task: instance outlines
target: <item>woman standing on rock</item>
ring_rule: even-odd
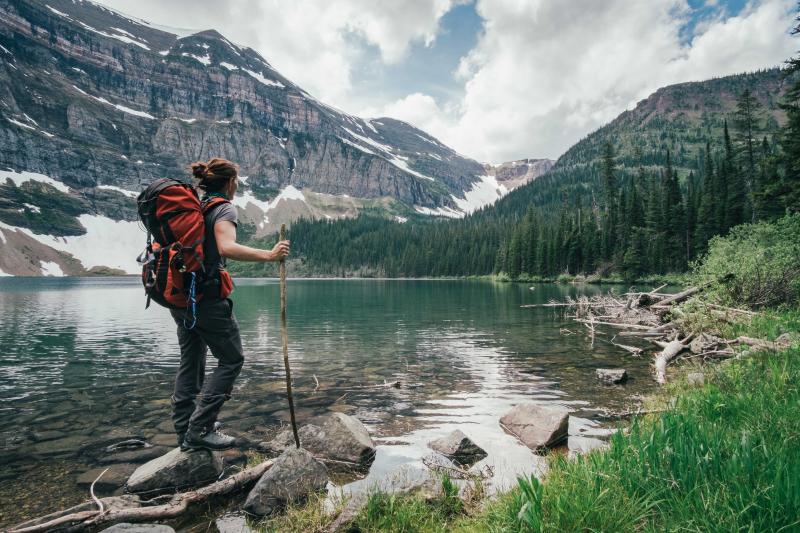
[[[234,446],[234,438],[217,430],[216,419],[222,406],[230,397],[234,383],[242,367],[244,360],[238,324],[233,313],[233,303],[230,298],[221,297],[222,285],[219,278],[212,278],[202,286],[202,300],[197,304],[196,321],[187,327],[185,311],[174,309],[171,312],[176,324],[181,353],[180,365],[176,376],[172,401],[174,426],[182,449],[224,449]],[[236,193],[238,184],[238,167],[227,159],[215,158],[205,162],[192,163],[191,169],[198,186],[204,193],[202,203],[204,207],[213,200],[213,206],[204,210],[205,230],[203,267],[205,272],[224,272],[227,259],[256,262],[279,261],[289,255],[290,241],[280,241],[270,250],[256,249],[236,243],[237,213],[231,201]],[[218,361],[218,367],[205,380],[205,363],[207,348]]]

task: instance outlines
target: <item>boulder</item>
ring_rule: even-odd
[[[596,378],[607,384],[619,384],[625,382],[629,378],[625,369],[596,369]]]
[[[503,416],[500,421],[502,427],[534,451],[540,451],[558,444],[565,440],[568,435],[568,426],[569,412],[565,407],[530,403],[524,403],[516,406]]]
[[[463,465],[470,465],[486,457],[487,453],[470,439],[461,430],[455,430],[446,436],[432,441],[428,445],[430,448]]]
[[[159,524],[143,524],[119,523],[102,530],[102,533],[175,533],[175,530],[170,526]]]
[[[698,387],[702,387],[705,382],[705,377],[704,373],[700,372],[695,372],[687,374],[687,383],[691,386]]]
[[[184,452],[179,448],[175,448],[167,454],[152,460],[137,468],[127,481],[126,486],[127,491],[132,493],[147,492],[154,492],[176,488],[186,488],[201,485],[214,480],[223,472],[223,462],[218,452],[199,450]]]
[[[608,442],[596,438],[580,436],[574,436],[570,435],[568,439],[569,457],[574,457],[577,455],[582,455],[594,450],[608,448]]]
[[[308,451],[304,449],[293,448],[286,449],[275,461],[271,468],[265,472],[248,495],[243,508],[247,512],[254,515],[263,516],[269,515],[291,503],[303,501],[310,493],[320,491],[326,487],[329,478],[326,467]]]
[[[369,465],[375,457],[375,446],[366,428],[357,418],[338,412],[329,414],[322,425],[306,424],[299,429],[298,433],[302,447],[321,459],[364,465]],[[271,442],[261,445],[260,447],[280,452],[295,447],[294,437],[290,429],[278,434]]]

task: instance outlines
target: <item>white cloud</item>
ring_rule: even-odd
[[[376,47],[384,64],[402,61],[412,43],[419,42],[429,45],[434,43],[442,16],[461,0],[406,0],[402,2],[376,2],[372,0],[338,0],[334,1],[302,0],[231,0],[224,3],[213,0],[142,0],[135,2],[124,0],[100,0],[99,2],[131,15],[160,24],[179,28],[216,29],[235,43],[253,48],[266,58],[276,69],[310,93],[322,100],[348,110],[361,108],[361,104],[352,100],[352,71],[365,58],[366,46]]]
[[[529,157],[556,157],[576,141],[664,85],[775,66],[793,54],[796,46],[787,32],[792,24],[795,0],[753,0],[735,17],[728,17],[721,5],[715,17],[696,23],[691,41],[685,42],[684,30],[691,13],[687,0],[477,0],[476,8],[485,23],[477,44],[461,62],[454,75],[464,83],[464,92],[451,101],[441,102],[410,87],[408,96],[376,106],[382,95],[353,90],[353,72],[375,58],[368,47],[376,48],[384,65],[406,61],[412,43],[434,43],[440,28],[441,17],[462,0],[406,0],[402,2],[292,0],[229,0],[223,4],[214,0],[139,0],[101,0],[105,4],[157,23],[199,29],[216,28],[233,42],[254,48],[283,74],[320,99],[348,111],[367,116],[387,115],[415,124],[462,153],[482,161],[498,162]]]
[[[457,73],[465,82],[465,97],[456,105],[440,107],[428,96],[416,93],[382,108],[387,114],[415,124],[462,152],[480,160],[497,162],[528,157],[556,157],[572,144],[662,86],[774,66],[793,54],[795,45],[786,31],[792,26],[794,0],[765,0],[749,4],[737,17],[704,21],[689,44],[682,41],[681,30],[690,14],[686,0],[652,0],[644,3],[622,0],[557,2],[553,1],[479,0],[477,7],[485,22],[485,31],[475,48],[462,60]],[[374,115],[381,110],[367,109]]]

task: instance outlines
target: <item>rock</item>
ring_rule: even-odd
[[[596,369],[596,377],[601,381],[608,384],[617,384],[622,383],[626,381],[628,377],[627,373],[625,369]]]
[[[470,465],[486,457],[487,453],[470,439],[461,430],[455,430],[446,436],[430,442],[428,446],[432,449],[463,465]]]
[[[568,446],[571,457],[588,453],[591,451],[608,447],[608,442],[595,438],[579,436],[569,436],[568,441]]]
[[[154,445],[159,446],[174,447],[178,445],[177,439],[177,435],[174,433],[163,433],[155,435],[148,441]]]
[[[110,467],[95,484],[95,488],[102,491],[111,491],[124,486],[127,480],[133,472],[137,469],[137,465],[133,464],[117,464]],[[85,472],[77,477],[77,484],[81,487],[89,487],[107,467],[100,467]]]
[[[81,435],[75,435],[53,440],[43,441],[31,446],[30,450],[32,454],[37,455],[48,456],[75,453],[79,451],[91,438]]]
[[[126,463],[143,463],[162,456],[170,449],[168,447],[158,446],[149,446],[138,449],[126,450],[101,456],[96,460],[101,464]]]
[[[170,526],[159,524],[143,524],[119,523],[103,530],[101,533],[175,533],[175,530]]]
[[[228,513],[216,519],[214,523],[218,533],[251,533],[255,531],[249,526],[246,514],[241,512],[231,512],[233,513]]]
[[[365,426],[357,418],[338,412],[327,416],[322,426],[307,424],[300,428],[298,432],[300,438],[301,446],[320,459],[338,461],[362,465],[369,465],[375,457],[375,446]],[[276,451],[282,451],[295,446],[293,435],[290,429],[278,434],[269,444],[259,446]]]
[[[34,441],[39,442],[47,441],[52,440],[63,438],[67,436],[67,434],[61,431],[55,430],[47,430],[43,431],[34,431],[31,435]]]
[[[781,348],[787,348],[795,344],[800,340],[800,336],[796,333],[787,332],[778,336],[775,340],[775,345]]]
[[[705,381],[705,377],[704,373],[700,372],[696,372],[694,373],[689,373],[687,376],[687,383],[691,386],[700,387],[704,385]]]
[[[271,468],[265,472],[248,495],[243,508],[246,512],[260,516],[269,515],[291,503],[303,501],[309,493],[320,491],[326,487],[329,478],[325,466],[308,451],[304,449],[290,448],[283,452],[274,462]]]
[[[518,438],[527,446],[535,451],[540,451],[558,444],[567,438],[569,412],[565,407],[528,403],[524,403],[516,406],[503,416],[500,421],[502,427]]]
[[[141,466],[131,475],[126,484],[126,489],[130,492],[153,492],[175,488],[186,488],[200,485],[216,479],[223,470],[222,460],[218,453],[202,450],[183,452],[178,447],[166,454],[153,460]]]

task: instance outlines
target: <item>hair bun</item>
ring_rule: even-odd
[[[208,176],[208,167],[206,163],[200,162],[196,162],[191,164],[191,168],[193,176],[198,180],[202,180]]]

